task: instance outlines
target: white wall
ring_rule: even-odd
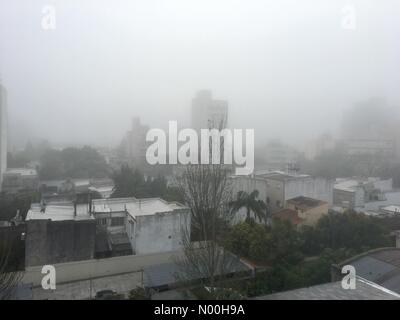
[[[329,180],[324,178],[314,177],[306,177],[308,178],[295,179],[286,181],[285,186],[285,201],[299,196],[303,196],[312,198],[328,202],[329,206],[333,204],[333,188],[334,184],[333,180]]]
[[[158,213],[151,215],[136,216],[134,243],[132,241],[132,244],[136,254],[145,254],[178,250],[182,249],[182,229],[190,231],[190,213],[189,209],[182,209],[164,213]]]

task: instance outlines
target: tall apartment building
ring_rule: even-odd
[[[140,166],[145,163],[146,147],[147,149],[146,135],[149,128],[147,125],[143,125],[138,117],[134,117],[132,120],[132,125],[131,130],[129,130],[123,140],[121,145],[124,156],[129,163],[134,166]]]
[[[192,99],[192,128],[196,130],[215,128],[219,129],[226,128],[228,123],[228,102],[225,100],[221,100],[213,99],[211,91],[207,90],[202,90],[197,92],[196,96]]]
[[[0,84],[0,191],[2,187],[3,175],[7,168],[7,93],[5,88]]]
[[[358,103],[352,108],[345,112],[342,125],[342,138],[340,142],[341,146],[348,155],[370,155],[392,157],[399,153],[396,149],[399,140],[398,119],[396,115],[395,108],[389,106],[385,99],[374,98]]]

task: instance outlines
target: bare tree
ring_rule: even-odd
[[[176,277],[182,281],[196,281],[214,290],[216,281],[225,275],[234,271],[239,260],[220,245],[225,232],[233,217],[229,205],[232,199],[232,191],[229,176],[231,169],[230,164],[224,164],[222,160],[217,164],[211,162],[213,145],[210,141],[210,164],[192,164],[186,165],[184,172],[177,180],[187,205],[191,211],[191,220],[182,231],[183,237],[184,255],[176,260],[181,272]],[[220,138],[220,150],[223,150],[223,138]]]

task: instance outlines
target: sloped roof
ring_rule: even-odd
[[[257,297],[254,299],[261,300],[400,300],[400,295],[383,287],[365,279],[357,277],[355,289],[346,289],[342,288],[341,282],[334,282],[288,291]]]
[[[299,208],[305,210],[313,208],[326,204],[326,202],[319,200],[303,196],[300,196],[287,200],[287,204],[290,204],[294,205]]]

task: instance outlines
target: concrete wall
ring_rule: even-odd
[[[136,216],[136,220],[134,234],[134,243],[132,240],[132,246],[135,245],[134,250],[137,254],[145,254],[180,250],[182,247],[182,229],[186,230],[190,230],[190,216],[188,208],[183,210],[175,210],[172,212],[158,213],[151,215]]]
[[[96,231],[95,220],[79,221],[61,221],[39,220],[29,220],[27,224],[25,259],[26,266],[30,266],[57,263],[90,259],[94,257],[95,241],[95,233]]]
[[[56,271],[56,284],[89,279],[139,271],[148,266],[172,262],[177,258],[182,256],[183,252],[181,251],[173,251],[171,252],[167,252],[154,254],[121,256],[117,257],[102,259],[71,262],[58,264],[54,264]],[[23,283],[31,283],[35,286],[39,286],[44,275],[41,274],[42,266],[34,266],[32,267],[27,267],[23,279],[22,278]]]
[[[324,178],[314,177],[306,177],[308,178],[295,179],[286,181],[285,186],[285,201],[299,196],[303,196],[312,198],[324,201],[331,205],[333,204],[333,188],[334,184],[333,180],[329,180]]]
[[[362,187],[358,187],[360,188],[357,188],[353,191],[349,191],[338,189],[334,189],[334,205],[344,207],[350,208],[351,209],[357,207],[363,207],[364,205],[364,197],[365,193]]]
[[[320,206],[308,209],[309,210],[297,210],[298,214],[300,218],[304,219],[304,222],[302,222],[302,225],[307,225],[312,226],[316,225],[319,219],[325,215],[327,215],[329,206],[328,203],[325,203]],[[296,210],[296,206],[294,205],[288,204],[288,206],[287,207],[291,209]]]
[[[272,212],[280,211],[283,207],[284,209],[285,201],[285,184],[284,182],[279,180],[267,179],[267,197],[269,201],[270,207]]]
[[[250,193],[255,190],[258,190],[259,194],[259,199],[264,201],[265,203],[267,200],[267,183],[265,179],[258,178],[254,177],[244,176],[238,176],[236,177],[231,179],[232,184],[233,198],[236,198],[237,193],[240,191],[244,191],[248,193]]]

